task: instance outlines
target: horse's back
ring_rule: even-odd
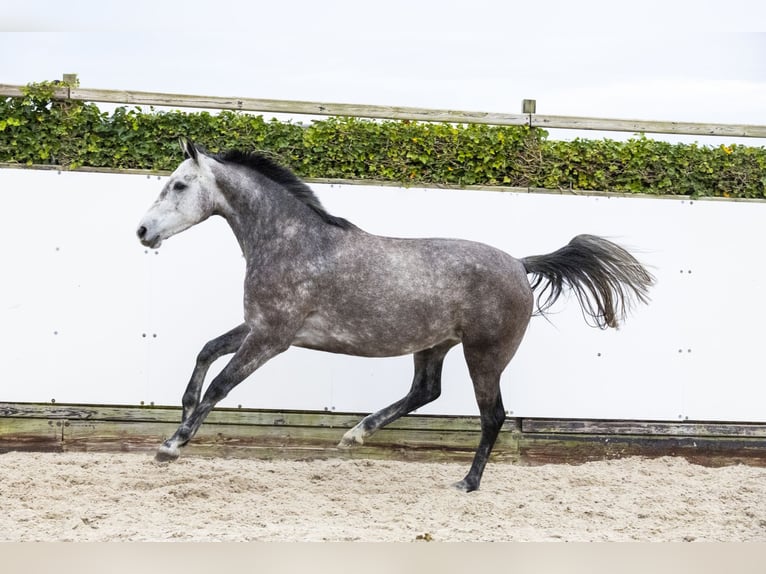
[[[532,294],[522,263],[505,252],[481,243],[452,239],[405,239],[381,237],[360,232],[340,246],[329,262],[316,308],[309,316],[295,343],[302,346],[344,353],[377,356],[407,354],[451,340],[457,342],[487,337],[491,339],[504,338],[520,321],[525,327],[531,314]]]

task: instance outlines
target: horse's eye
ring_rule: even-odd
[[[173,190],[176,191],[181,191],[185,190],[188,186],[184,183],[180,181],[176,181],[173,186]]]

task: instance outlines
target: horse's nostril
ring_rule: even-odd
[[[145,226],[140,226],[137,231],[137,235],[139,239],[143,239],[145,236],[147,232],[147,230]]]

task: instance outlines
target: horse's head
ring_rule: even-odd
[[[171,175],[158,197],[141,221],[137,230],[138,237],[142,244],[151,248],[158,248],[164,240],[206,219],[217,212],[220,195],[211,166],[215,161],[196,148],[188,139],[182,138],[179,142],[186,158]]]

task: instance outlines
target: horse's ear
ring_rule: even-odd
[[[198,155],[196,147],[192,141],[185,137],[180,137],[179,142],[180,146],[185,158],[190,158],[196,163],[198,160]]]

